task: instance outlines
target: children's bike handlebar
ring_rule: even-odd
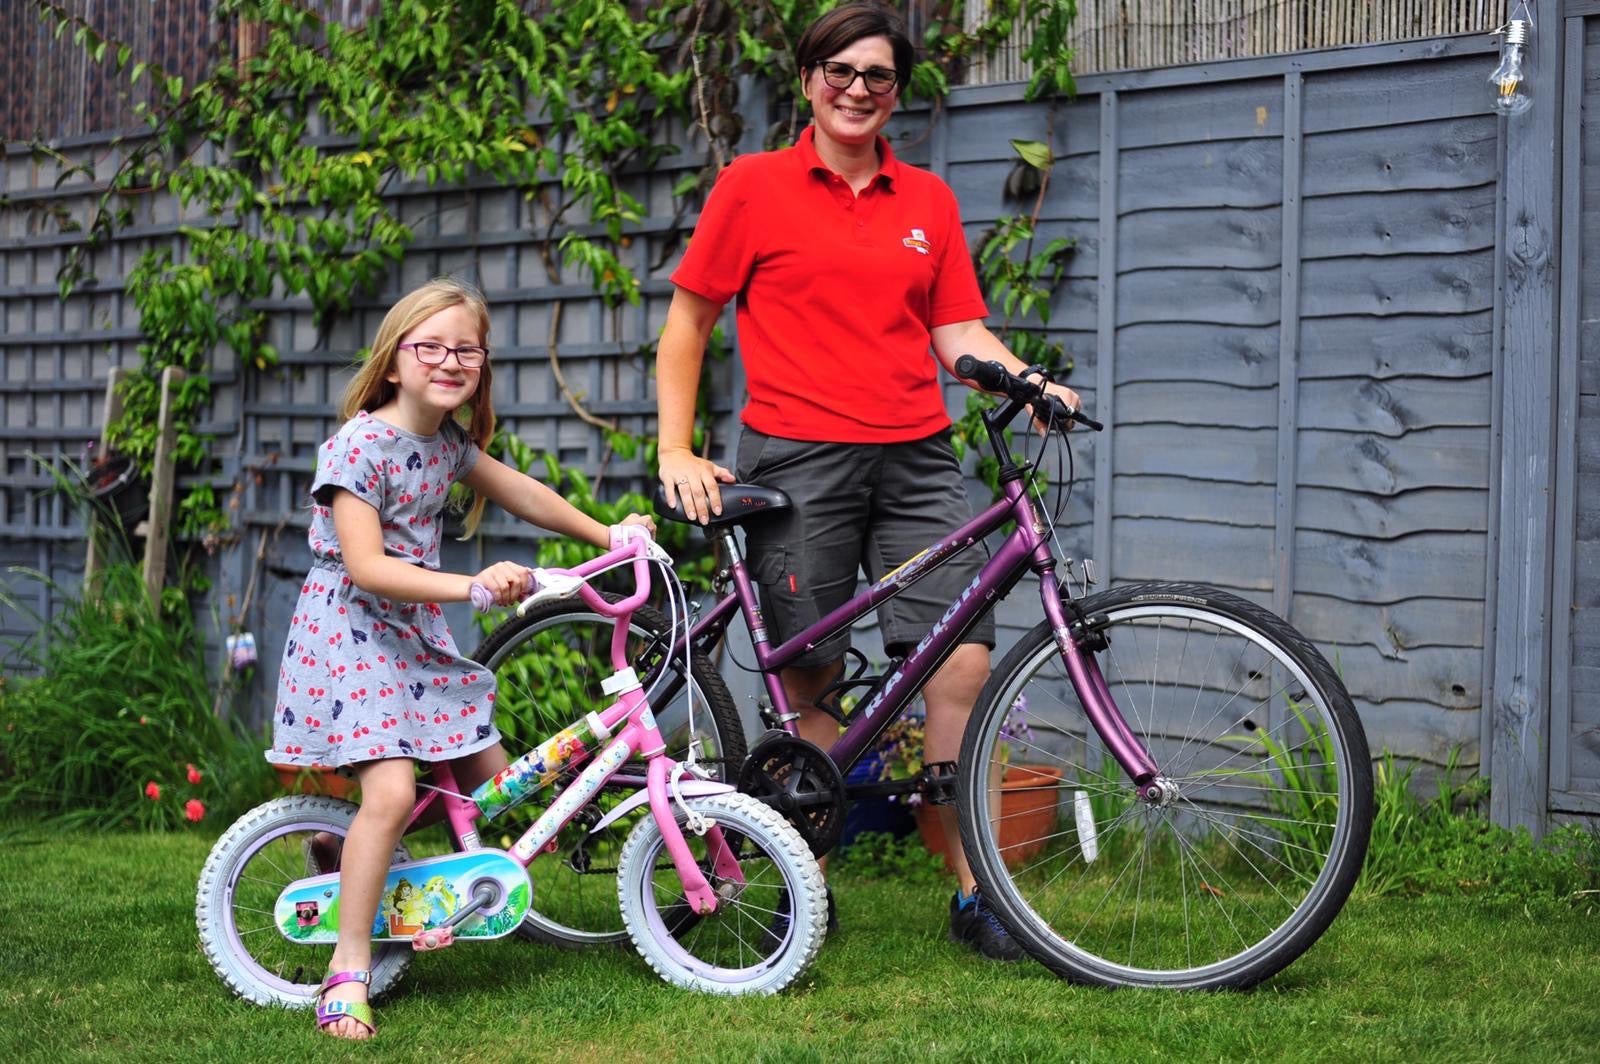
[[[647,529],[640,525],[613,525],[610,530],[612,549],[571,569],[536,568],[531,571],[522,602],[516,607],[519,616],[540,602],[577,595],[600,614],[614,618],[629,614],[643,604],[650,592],[649,562],[653,560],[671,567],[671,556],[652,539]],[[586,581],[602,572],[629,563],[633,565],[636,587],[633,594],[613,603],[590,587]],[[495,605],[495,595],[483,584],[474,581],[468,594],[476,612],[486,612]]]

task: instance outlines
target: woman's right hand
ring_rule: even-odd
[[[675,507],[681,502],[685,515],[690,519],[706,525],[713,514],[721,514],[721,505],[719,483],[734,483],[735,477],[729,470],[696,455],[687,448],[662,449],[659,454],[659,474],[668,507]]]
[[[495,605],[514,606],[530,593],[533,585],[533,570],[516,562],[504,561],[493,564],[480,572],[473,578],[473,583],[486,589],[492,597]]]

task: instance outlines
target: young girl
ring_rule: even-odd
[[[474,581],[488,588],[502,606],[518,602],[531,570],[515,562],[499,562],[472,576],[437,570],[444,505],[453,482],[463,481],[476,495],[465,526],[471,536],[489,499],[528,522],[605,547],[612,533],[545,486],[483,453],[493,433],[487,305],[475,288],[452,280],[435,280],[403,297],[383,318],[368,360],[350,383],[340,408],[345,424],[318,452],[309,543],[315,559],[296,605],[281,667],[270,761],[297,765],[354,766],[363,800],[342,847],[329,835],[313,840],[311,856],[325,869],[340,868],[341,929],[317,1011],[317,1026],[341,1038],[364,1039],[376,1033],[367,997],[373,924],[391,855],[414,802],[414,761],[455,760],[460,782],[470,789],[508,763],[493,722],[494,678],[486,668],[460,655],[437,603],[468,600]],[[631,515],[625,522],[655,528],[647,516]]]

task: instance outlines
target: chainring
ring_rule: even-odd
[[[802,836],[815,856],[824,856],[836,845],[842,832],[845,810],[845,784],[838,767],[824,751],[808,741],[780,732],[770,733],[757,742],[744,761],[737,782],[739,792],[754,796],[783,815]]]

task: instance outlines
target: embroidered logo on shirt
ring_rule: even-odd
[[[903,245],[917,251],[921,254],[926,255],[930,253],[931,245],[927,239],[924,230],[917,228],[912,228],[909,236],[902,240]]]

